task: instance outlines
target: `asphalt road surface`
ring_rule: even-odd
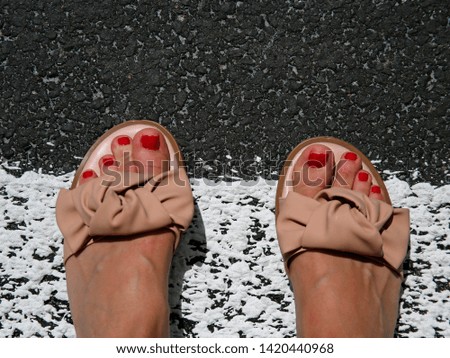
[[[353,143],[374,160],[381,160],[379,168],[402,172],[400,176],[411,181],[426,181],[436,184],[449,183],[449,99],[450,85],[448,68],[450,33],[447,1],[306,1],[115,1],[46,1],[2,0],[0,24],[0,156],[2,161],[19,162],[22,169],[41,169],[45,172],[58,174],[74,170],[89,147],[99,135],[116,123],[131,119],[153,119],[167,126],[179,141],[187,158],[190,174],[199,177],[276,177],[285,156],[300,140],[319,135],[331,135]]]

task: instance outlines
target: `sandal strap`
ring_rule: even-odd
[[[73,255],[81,252],[86,246],[103,237],[124,236],[139,234],[163,228],[167,228],[173,231],[176,239],[174,249],[178,246],[182,230],[186,230],[192,220],[194,209],[193,198],[190,183],[183,168],[175,170],[170,170],[152,178],[134,172],[125,172],[124,179],[111,176],[103,175],[71,190],[61,189],[57,199],[56,208],[56,217],[57,223],[64,237],[64,263]]]
[[[277,233],[281,250],[287,269],[293,258],[304,251],[311,249],[328,250],[351,253],[381,262],[398,273],[407,252],[409,237],[409,210],[396,208],[382,201],[373,199],[364,194],[352,190],[340,188],[331,188],[320,191],[313,199],[292,191],[284,198],[279,200],[279,214],[277,218]]]

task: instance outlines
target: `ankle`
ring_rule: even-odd
[[[310,297],[296,302],[297,320],[297,333],[298,337],[308,338],[367,337],[380,337],[385,336],[381,312],[374,306],[358,308],[358,303],[350,299],[347,301],[342,301],[342,297],[338,298],[333,291],[320,290],[323,292],[311,293]]]

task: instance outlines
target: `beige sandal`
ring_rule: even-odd
[[[367,157],[356,148],[346,142],[330,137],[316,137],[303,142],[296,147],[288,156],[279,179],[276,195],[276,222],[278,241],[288,275],[289,265],[295,257],[309,250],[328,252],[338,252],[351,254],[380,263],[388,267],[397,275],[402,276],[402,264],[407,252],[409,237],[410,226],[408,209],[393,208],[387,190],[381,177]],[[293,168],[303,151],[312,144],[322,144],[330,148],[334,155],[336,164],[341,157],[343,153],[350,151],[356,153],[362,160],[363,169],[371,173],[373,180],[373,184],[379,186],[386,202],[369,198],[367,195],[348,189],[331,187],[320,191],[313,199],[293,191]]]
[[[176,238],[174,248],[179,244],[181,233],[186,230],[192,220],[194,208],[192,192],[188,178],[184,168],[184,164],[180,150],[173,136],[162,126],[154,122],[146,120],[129,121],[113,127],[98,139],[85,156],[76,173],[70,190],[61,189],[56,204],[56,217],[57,223],[64,237],[64,264],[71,256],[80,254],[87,246],[107,237],[117,236],[121,237],[149,232],[159,229],[166,228],[174,232]],[[170,153],[170,169],[152,178],[142,174],[130,172],[125,172],[120,181],[116,176],[101,175],[88,181],[84,185],[79,185],[80,174],[89,169],[100,172],[98,164],[100,157],[111,153],[111,142],[116,136],[125,135],[132,137],[139,131],[146,128],[155,128],[164,136]]]

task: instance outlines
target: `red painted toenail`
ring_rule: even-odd
[[[160,140],[159,135],[143,135],[141,138],[141,143],[144,148],[150,150],[158,150],[160,146]]]
[[[94,176],[94,171],[92,170],[87,170],[83,172],[82,175],[83,178],[86,179]]]
[[[130,138],[126,137],[119,137],[117,140],[118,144],[121,145],[127,145],[131,143],[131,142]]]
[[[107,167],[113,165],[115,162],[116,161],[112,158],[103,158],[102,160],[102,164]]]
[[[365,172],[359,172],[358,177],[359,180],[364,182],[368,181],[369,178],[369,174]]]
[[[371,189],[371,192],[376,194],[380,194],[381,192],[381,188],[379,186],[375,185],[373,185]]]
[[[307,164],[308,164],[309,167],[318,168],[325,166],[327,159],[327,153],[317,153],[311,152],[309,155]]]
[[[345,154],[344,157],[346,160],[350,160],[355,161],[357,159],[357,155],[356,154],[352,152],[349,152]]]

